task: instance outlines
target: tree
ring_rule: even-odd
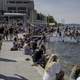
[[[57,25],[57,21],[52,17],[54,16],[47,16],[47,21],[48,25],[50,23],[55,23],[55,25]]]

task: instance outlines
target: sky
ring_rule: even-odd
[[[50,15],[54,17],[57,21],[57,22],[68,23],[76,23],[80,24],[80,0],[34,0],[35,8],[37,11],[42,13],[46,15]]]

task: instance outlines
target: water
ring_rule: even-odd
[[[50,41],[49,46],[52,50],[52,53],[56,52],[59,56],[62,61],[63,59],[63,61],[68,63],[71,64],[80,64],[80,43],[73,43],[69,42],[71,43],[67,42],[51,42]]]

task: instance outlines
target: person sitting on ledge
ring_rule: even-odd
[[[46,66],[45,69],[43,77],[43,80],[64,80],[64,73],[61,68],[62,68],[60,63],[59,63],[57,55],[53,55],[53,53],[49,59],[49,61],[48,61]]]
[[[42,46],[41,45],[40,49],[36,49],[36,50],[32,57],[33,59],[34,65],[33,63],[34,66],[40,64],[41,65],[43,61],[43,54],[44,54]]]
[[[43,43],[41,46],[41,50],[42,49],[44,54],[46,54],[46,47]]]
[[[18,49],[18,39],[19,38],[15,37],[13,43],[13,48],[12,46],[11,51],[19,50]]]

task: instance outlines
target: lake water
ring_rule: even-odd
[[[61,59],[65,62],[72,64],[80,64],[80,43],[76,43],[66,42],[51,42],[50,41],[49,46],[52,50],[52,53],[56,52],[59,56],[60,58]]]

